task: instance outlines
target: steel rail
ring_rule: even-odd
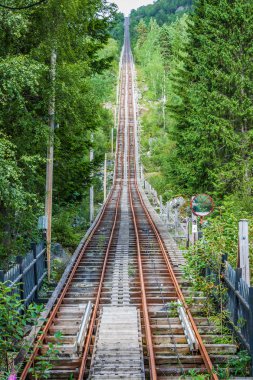
[[[169,260],[165,246],[164,242],[143,200],[139,187],[137,179],[137,164],[136,160],[137,158],[135,153],[134,166],[134,185],[136,190],[142,207],[147,217],[149,223],[156,237],[170,275],[175,289],[178,297],[182,304],[185,309],[189,319],[193,330],[196,336],[199,346],[199,350],[206,368],[210,375],[212,380],[218,380],[218,376],[214,372],[214,368],[211,360],[205,346],[197,327],[187,304],[184,297],[179,284],[172,265]],[[136,219],[134,212],[134,206],[132,200],[132,194],[131,183],[129,182],[131,205],[132,212],[133,214],[136,234],[138,245],[137,243],[138,253],[138,262],[141,261],[141,255],[139,243],[138,232],[138,228],[136,223]],[[132,84],[132,98],[134,103],[134,84]],[[134,152],[136,152],[136,143],[135,138],[133,140]],[[142,296],[145,291],[145,285],[140,284],[142,285]],[[149,320],[148,315],[144,318]],[[136,128],[136,121],[134,124],[134,128]],[[150,339],[149,332],[148,333],[148,339]],[[133,70],[133,64],[130,69]],[[144,296],[144,304],[146,298]],[[153,368],[150,369],[153,371]],[[134,129],[134,133],[136,132]],[[130,130],[129,135],[130,137]],[[151,341],[152,343],[152,336]],[[130,139],[129,142],[130,145]]]
[[[214,371],[213,365],[185,299],[179,284],[172,265],[169,259],[166,247],[158,229],[154,222],[144,201],[138,183],[137,163],[138,157],[136,140],[134,136],[136,132],[136,124],[133,69],[133,65],[131,52],[128,35],[125,35],[125,40],[124,53],[122,57],[122,71],[120,75],[120,85],[119,106],[122,113],[119,113],[115,168],[113,186],[105,203],[99,218],[80,251],[78,258],[74,264],[68,279],[60,296],[52,310],[50,315],[37,341],[22,373],[20,380],[25,380],[31,367],[35,360],[66,294],[69,289],[78,267],[81,261],[85,256],[86,250],[94,235],[97,231],[108,207],[111,204],[114,193],[116,196],[115,211],[110,232],[108,245],[106,249],[97,292],[95,304],[81,356],[78,376],[78,380],[83,380],[87,364],[88,356],[94,331],[101,298],[106,271],[120,211],[120,202],[122,194],[123,182],[126,162],[124,161],[125,153],[124,149],[126,142],[127,162],[128,193],[136,241],[137,258],[141,290],[141,297],[143,316],[149,363],[150,375],[152,380],[157,380],[157,370],[151,329],[143,268],[141,243],[140,242],[140,228],[135,203],[141,206],[146,216],[148,222],[153,231],[159,246],[178,298],[185,309],[196,337],[198,341],[200,353],[206,368],[210,375],[212,380],[219,380]],[[130,126],[129,119],[132,115],[134,119],[134,126]],[[138,199],[134,199],[133,190],[137,193]],[[129,91],[131,91],[132,98],[129,102]]]
[[[83,377],[85,372],[87,359],[90,346],[91,339],[92,337],[98,310],[104,280],[106,268],[107,267],[108,259],[111,247],[112,241],[114,237],[114,233],[117,222],[118,216],[119,203],[121,199],[122,188],[121,186],[119,193],[116,205],[116,209],[115,214],[114,221],[110,236],[110,240],[109,240],[104,261],[100,280],[99,287],[97,293],[96,302],[93,311],[92,316],[87,335],[83,353],[82,357],[81,364],[79,371],[78,380],[83,380]]]
[[[110,251],[115,229],[116,228],[119,206],[120,201],[121,197],[123,180],[124,176],[124,156],[121,150],[121,167],[119,165],[119,154],[120,148],[124,147],[124,131],[118,128],[117,143],[117,152],[116,156],[115,169],[114,186],[116,186],[117,180],[121,179],[120,186],[119,195],[118,199],[117,199],[115,216],[113,225],[105,257],[102,271],[98,290],[95,304],[85,343],[82,355],[80,368],[79,369],[78,380],[83,380],[86,368],[90,344],[95,326],[96,319],[97,313],[99,306],[103,284],[107,265]],[[121,107],[121,103],[124,104],[124,96],[122,96],[122,93],[119,97],[119,102]],[[126,89],[126,83],[124,83],[124,76],[122,71],[120,85],[125,84]],[[121,178],[118,178],[117,175],[119,167],[121,170]],[[119,118],[120,121],[120,115]]]
[[[84,246],[81,249],[81,251],[72,269],[68,279],[60,296],[52,310],[51,314],[42,330],[40,335],[36,342],[36,343],[23,371],[21,375],[19,380],[25,380],[30,368],[31,367],[46,336],[60,307],[64,297],[67,292],[78,267],[80,262],[83,258],[87,247],[98,228],[107,208],[107,206],[110,202],[113,195],[114,188],[112,189],[105,204],[104,203],[103,209],[99,218],[96,224],[85,242]]]
[[[153,221],[147,208],[143,201],[142,196],[138,187],[137,180],[135,180],[135,184],[138,195],[144,211],[153,230],[155,234],[167,266],[170,275],[178,297],[182,304],[185,309],[191,324],[193,330],[196,336],[199,345],[199,349],[203,360],[206,367],[213,380],[218,380],[217,376],[214,372],[214,368],[211,360],[205,346],[197,327],[191,313],[189,308],[186,302],[175,274],[171,263],[170,263],[164,243],[156,226]]]
[[[43,328],[39,337],[36,342],[35,346],[33,348],[32,352],[29,357],[20,377],[20,380],[25,380],[34,361],[49,330],[68,290],[78,267],[85,254],[85,252],[94,235],[98,229],[107,209],[107,207],[110,203],[112,199],[114,191],[116,190],[116,181],[113,186],[103,207],[101,214],[94,227],[84,244],[78,257],[73,267],[66,283],[63,290],[48,319],[45,326]],[[120,198],[120,193],[117,200],[117,205]],[[119,165],[119,161],[117,156],[117,166]],[[121,171],[121,179],[123,175],[123,171]],[[117,146],[118,148],[119,141],[117,141]],[[121,189],[119,191],[121,194]],[[122,162],[121,167],[122,169]],[[117,213],[117,206],[116,211]]]
[[[128,189],[130,204],[132,215],[134,227],[136,242],[137,253],[138,259],[138,267],[141,289],[142,307],[146,338],[149,361],[150,375],[152,380],[157,380],[157,374],[155,360],[155,356],[152,338],[152,334],[150,322],[149,317],[147,300],[146,293],[142,262],[140,242],[139,236],[139,232],[137,224],[137,220],[135,212],[134,207],[131,189],[131,159],[134,157],[131,157],[130,150],[131,145],[130,140],[130,133],[129,122],[128,125],[128,129],[127,133],[128,137]],[[131,71],[129,62],[127,65],[128,73]],[[130,58],[130,53],[128,49],[127,54]]]
[[[205,346],[197,327],[187,304],[184,297],[179,284],[172,265],[168,257],[164,242],[157,227],[154,222],[143,200],[139,187],[137,180],[136,171],[136,160],[134,163],[134,168],[135,174],[134,179],[134,183],[140,202],[145,213],[147,217],[149,223],[157,239],[168,270],[178,297],[182,304],[185,309],[191,324],[193,330],[196,336],[199,346],[199,350],[207,370],[210,375],[212,380],[218,380],[218,376],[214,372],[214,368],[211,360]],[[135,141],[132,143],[135,144]]]
[[[134,208],[130,181],[128,184],[130,204],[132,214],[135,233],[138,258],[138,267],[140,280],[141,290],[142,305],[144,322],[146,337],[148,353],[149,353],[149,363],[151,379],[156,380],[157,378],[157,374],[155,361],[155,357],[152,339],[152,335],[149,317],[147,301],[143,271],[142,264],[141,252],[139,236],[139,230],[137,224],[137,220]]]

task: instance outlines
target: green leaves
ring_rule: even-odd
[[[0,184],[0,204],[2,204],[2,207],[10,207],[17,210],[22,208],[25,204],[25,192],[22,185],[21,178],[22,173],[17,164],[14,151],[15,147],[4,135],[0,133],[0,175],[1,179]]]
[[[109,72],[111,63],[118,56],[118,44],[109,40],[108,46],[104,49],[109,39],[111,24],[115,17],[116,7],[103,0],[82,0],[64,1],[50,0],[43,5],[21,12],[0,11],[0,183],[0,256],[11,257],[24,252],[29,248],[31,239],[37,240],[37,217],[43,213],[42,205],[44,204],[46,157],[48,138],[48,108],[51,88],[50,75],[50,58],[52,47],[57,51],[56,83],[56,121],[61,127],[55,132],[54,199],[55,209],[69,201],[81,200],[85,187],[89,184],[91,167],[89,163],[89,131],[99,130],[104,143],[97,148],[96,161],[98,165],[103,155],[112,120],[111,112],[104,109],[103,104],[111,95],[116,79],[114,68]]]
[[[4,371],[8,372],[11,367],[13,354],[18,352],[25,343],[21,341],[25,335],[26,327],[29,323],[36,323],[44,306],[31,304],[26,311],[22,302],[15,291],[16,287],[15,286],[9,287],[10,284],[0,283],[0,372]],[[15,285],[19,287],[19,284]]]
[[[247,1],[242,3],[236,0],[232,2],[222,1],[218,3],[211,1],[198,1],[186,32],[177,24],[174,28],[174,34],[164,27],[163,32],[162,46],[164,50],[164,58],[169,70],[169,82],[168,107],[171,118],[171,122],[174,126],[172,136],[176,143],[175,155],[178,161],[177,171],[170,171],[169,176],[172,182],[174,177],[176,183],[184,186],[189,194],[204,191],[214,191],[220,194],[231,193],[236,187],[238,191],[246,180],[244,166],[245,159],[251,163],[251,145],[247,136],[252,128],[252,104],[253,88],[252,81],[253,67],[250,56],[251,46],[250,37],[252,26],[248,24],[252,18],[252,9]],[[173,35],[172,39],[168,39],[168,35]],[[172,46],[177,47],[173,52]],[[231,178],[228,182],[225,178]],[[173,164],[168,166],[173,168]]]

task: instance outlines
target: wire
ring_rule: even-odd
[[[37,2],[32,4],[21,7],[14,7],[2,4],[0,4],[0,7],[5,8],[3,9],[14,10],[22,10],[31,8],[39,5],[48,1],[49,0],[41,0]]]

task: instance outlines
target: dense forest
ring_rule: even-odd
[[[120,45],[112,36],[122,41],[123,31],[123,15],[117,13],[117,7],[102,0],[90,1],[74,0],[70,2],[63,0],[60,6],[58,1],[51,0],[34,7],[21,10],[0,9],[0,193],[0,255],[3,269],[16,254],[24,254],[29,247],[30,242],[42,238],[37,230],[38,217],[44,214],[45,185],[47,146],[49,134],[48,121],[48,107],[52,89],[50,75],[50,58],[53,50],[57,53],[55,86],[56,124],[54,141],[55,149],[53,197],[53,240],[73,249],[83,235],[89,220],[87,195],[91,180],[89,173],[99,171],[105,152],[110,150],[110,130],[113,125],[113,113],[112,106],[115,102],[115,93]],[[91,132],[95,133],[93,146],[95,153],[95,160],[92,168],[89,162],[89,151],[91,144]],[[98,181],[95,177],[97,202],[101,200]],[[18,6],[16,1],[9,1],[8,5]]]
[[[199,249],[208,258],[215,253],[234,253],[230,260],[236,260],[237,252],[237,225],[240,218],[252,219],[252,126],[253,110],[252,106],[253,88],[252,41],[253,11],[251,1],[221,1],[199,0],[195,2],[193,13],[180,15],[176,21],[161,23],[156,17],[148,21],[148,17],[144,17],[133,30],[136,40],[134,49],[139,78],[142,139],[142,159],[145,166],[147,178],[166,200],[181,194],[188,200],[194,194],[204,192],[212,195],[216,205],[215,211],[205,230],[205,249]],[[149,9],[156,9],[157,15],[160,2],[158,1]],[[133,12],[131,16],[135,22],[137,13]]]
[[[137,8],[139,9],[131,11],[131,23],[132,41],[136,43],[136,35],[135,33],[136,27],[141,20],[147,23],[152,19],[157,21],[158,25],[162,25],[166,23],[170,23],[174,21],[187,12],[188,13],[192,8],[193,4],[193,0],[158,0],[151,4]]]
[[[123,15],[105,1],[64,1],[59,10],[57,1],[52,0],[40,6],[20,11],[0,10],[0,39],[1,43],[0,76],[0,174],[0,254],[3,268],[17,254],[26,252],[31,241],[42,238],[37,229],[38,217],[44,213],[46,153],[49,133],[48,122],[48,108],[51,88],[50,79],[50,57],[53,48],[57,51],[56,84],[56,120],[55,139],[53,240],[73,249],[88,226],[88,195],[92,172],[99,173],[105,152],[110,150],[110,130],[113,124],[113,109],[120,47],[123,41]],[[211,239],[219,230],[224,232],[220,251],[237,250],[235,227],[240,217],[252,218],[252,90],[252,44],[251,37],[253,12],[250,2],[198,0],[194,2],[187,0],[158,0],[131,13],[131,28],[133,45],[138,72],[142,133],[142,158],[148,178],[165,200],[180,194],[187,198],[198,192],[208,192],[214,197],[217,207],[206,233]],[[96,202],[102,202],[101,182],[96,175],[94,179]],[[92,166],[89,161],[89,150],[91,146],[91,132],[95,133],[94,143],[95,160]]]

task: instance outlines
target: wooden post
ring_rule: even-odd
[[[51,95],[49,105],[49,137],[47,157],[46,189],[45,212],[47,219],[47,231],[46,235],[47,245],[47,261],[48,279],[50,282],[51,272],[51,238],[52,216],[52,202],[53,180],[53,171],[54,149],[54,139],[55,117],[55,87],[56,65],[56,61],[57,57],[56,52],[53,48],[51,56]]]
[[[253,375],[253,287],[249,287],[249,295],[248,302],[250,310],[249,315],[248,327],[249,335],[249,342],[251,358],[251,375]]]
[[[92,224],[94,220],[94,188],[93,183],[90,188],[90,224]],[[91,147],[90,152],[90,162],[92,163],[94,159],[94,152],[93,147]],[[94,137],[92,133],[91,136],[91,143],[93,143]],[[93,170],[91,176],[93,180]]]
[[[106,202],[107,192],[107,154],[105,153],[104,169],[104,203]]]
[[[17,256],[16,259],[16,263],[18,264],[19,268],[19,275],[21,275],[21,281],[19,282],[20,286],[19,284],[20,292],[20,299],[23,300],[24,300],[25,296],[25,287],[23,275],[23,267],[22,263],[23,259],[22,256]]]
[[[235,270],[235,291],[233,294],[234,300],[233,304],[234,308],[232,318],[233,318],[233,322],[234,326],[237,326],[238,318],[239,301],[237,296],[236,294],[236,290],[237,292],[239,288],[239,284],[241,277],[242,279],[242,270],[243,269],[239,268]]]
[[[244,219],[239,221],[239,267],[242,268],[242,278],[250,287],[250,281],[249,260],[249,249],[248,228],[248,220]]]

